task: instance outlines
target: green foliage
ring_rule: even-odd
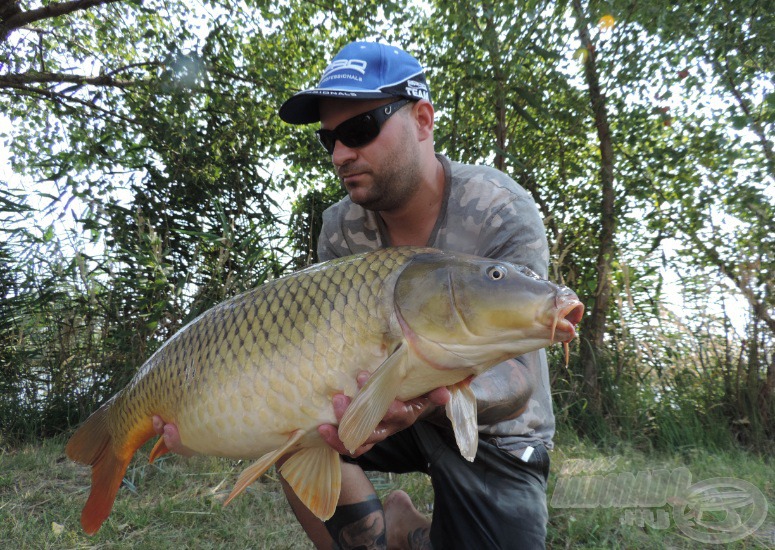
[[[293,216],[291,220],[291,236],[294,243],[295,255],[297,259],[296,268],[302,268],[318,262],[317,249],[318,237],[322,228],[322,214],[325,209],[339,201],[346,195],[344,189],[337,185],[332,184],[326,186],[319,190],[314,189],[304,194],[297,199],[293,207]]]
[[[436,114],[436,149],[456,160],[491,164],[508,173],[534,196],[545,221],[552,251],[550,277],[574,288],[591,311],[602,281],[612,286],[602,348],[590,347],[603,405],[592,414],[588,393],[589,373],[582,367],[576,346],[568,368],[552,369],[559,418],[600,441],[623,436],[644,447],[667,448],[687,439],[718,447],[734,443],[764,449],[775,431],[775,324],[772,130],[774,119],[772,14],[763,3],[590,2],[580,7],[589,30],[614,147],[615,232],[608,279],[601,281],[596,262],[601,243],[600,140],[593,120],[571,3],[539,0],[498,3],[470,0],[410,6],[393,2],[335,2],[324,5],[294,0],[289,2],[205,3],[118,2],[36,22],[34,28],[16,29],[0,47],[0,107],[12,123],[4,137],[14,172],[31,184],[27,191],[0,188],[0,344],[0,409],[4,442],[65,431],[122,386],[150,353],[195,315],[228,296],[314,261],[321,211],[343,193],[309,128],[284,125],[275,115],[280,104],[294,92],[314,84],[333,52],[352,39],[377,39],[400,44],[427,65]],[[741,334],[730,329],[724,295],[743,296],[749,309]],[[684,319],[658,320],[680,306]],[[602,15],[613,16],[613,28],[596,25]],[[583,325],[580,346],[591,346]],[[674,293],[676,272],[682,295]]]

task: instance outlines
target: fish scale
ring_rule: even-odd
[[[191,323],[191,327],[202,325],[203,331],[181,331],[180,336],[169,341],[149,362],[156,362],[161,367],[153,369],[132,389],[122,394],[121,402],[134,402],[141,396],[154,405],[143,410],[128,410],[126,415],[115,415],[114,433],[125,431],[138,414],[161,414],[165,419],[178,425],[184,445],[196,447],[191,438],[203,436],[210,441],[201,451],[240,458],[255,458],[267,451],[260,443],[252,443],[252,448],[234,442],[228,429],[248,412],[266,418],[275,418],[275,428],[281,434],[289,429],[286,401],[276,395],[268,396],[267,390],[282,394],[283,387],[301,383],[297,393],[308,395],[321,407],[330,402],[330,396],[343,388],[328,386],[326,379],[316,374],[318,369],[306,368],[297,376],[296,369],[271,368],[281,364],[306,362],[301,347],[305,334],[299,329],[298,314],[305,313],[305,327],[314,328],[315,348],[318,354],[327,347],[327,342],[342,341],[353,346],[355,329],[346,317],[362,323],[387,316],[370,315],[370,309],[376,306],[374,295],[379,294],[386,275],[395,278],[394,268],[409,260],[411,253],[395,251],[374,269],[373,266],[343,261],[334,270],[311,269],[306,277],[299,274],[291,278],[281,279],[221,304]],[[236,386],[238,392],[227,400],[216,391],[226,385],[229,380]],[[178,386],[177,391],[155,393],[148,388],[175,389],[169,381],[184,378],[194,382]],[[191,375],[183,377],[174,369],[191,364]],[[382,335],[391,331],[382,325],[375,348],[383,348]],[[342,363],[323,354],[318,364]],[[349,291],[343,293],[341,282],[349,281]],[[208,413],[200,414],[202,396]],[[331,320],[319,327],[316,323],[327,317]],[[254,388],[253,392],[240,392],[239,388]],[[350,370],[346,375],[352,379],[357,372]],[[263,435],[242,432],[242,437]],[[248,359],[240,361],[240,353]],[[334,423],[334,416],[326,419]]]
[[[137,448],[154,435],[152,416],[157,415],[177,426],[183,445],[198,453],[244,459],[259,459],[241,474],[227,503],[279,459],[287,457],[280,472],[302,501],[322,520],[333,514],[341,484],[339,456],[316,432],[321,423],[337,424],[331,400],[339,392],[354,398],[339,426],[340,437],[349,450],[361,446],[383,416],[394,398],[409,399],[441,386],[450,386],[452,396],[447,409],[462,453],[471,461],[476,447],[476,402],[466,380],[500,361],[550,344],[557,329],[571,335],[581,313],[573,314],[573,321],[558,321],[561,309],[574,310],[578,301],[570,305],[568,291],[529,275],[506,263],[418,248],[389,248],[337,260],[278,279],[215,306],[184,327],[147,360],[129,384],[93,414],[75,433],[65,449],[72,459],[92,466],[92,488],[81,518],[85,532],[95,533],[108,515],[127,467]],[[362,390],[356,386],[356,376],[362,369],[374,373]],[[151,453],[151,460],[168,451],[161,438]],[[501,271],[506,284],[488,276],[493,269]],[[559,295],[566,303],[558,305]]]

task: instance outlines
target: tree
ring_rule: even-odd
[[[13,122],[4,136],[16,172],[34,182],[33,192],[2,192],[0,229],[12,237],[0,248],[2,303],[3,402],[9,411],[27,402],[46,421],[31,420],[37,434],[62,429],[111,394],[151,351],[197,313],[225,297],[313,261],[321,210],[343,194],[309,127],[292,127],[277,120],[276,109],[291,93],[313,85],[333,53],[352,39],[376,39],[398,44],[414,53],[427,67],[437,117],[436,148],[456,160],[494,165],[531,192],[544,218],[551,248],[550,278],[576,289],[590,312],[582,324],[582,344],[568,368],[553,368],[559,415],[579,426],[590,406],[613,430],[659,429],[649,418],[720,401],[730,419],[771,422],[775,369],[771,321],[773,317],[772,62],[771,15],[758,2],[698,4],[556,1],[499,2],[467,0],[409,7],[392,2],[257,2],[198,5],[128,1],[66,2],[28,9],[26,4],[0,1],[0,107]],[[730,283],[748,299],[751,317],[742,342],[719,311]],[[667,311],[666,267],[681,273],[690,321],[656,320]],[[296,194],[294,215],[286,215]]]
[[[584,340],[589,344],[581,347],[581,356],[584,372],[584,378],[593,410],[599,413],[601,405],[599,392],[597,358],[605,346],[604,340],[612,290],[610,281],[615,245],[615,235],[618,217],[618,213],[615,208],[614,173],[615,168],[613,142],[608,117],[608,109],[598,76],[597,49],[590,36],[587,13],[579,0],[573,0],[572,4],[583,52],[585,74],[594,123],[599,141],[600,157],[600,231],[597,241],[598,247],[596,263],[597,285],[594,294],[594,304],[586,325]]]
[[[34,375],[29,368],[21,377],[32,385],[49,384],[62,368],[77,382],[59,390],[83,415],[122,386],[140,363],[160,344],[196,314],[228,296],[281,274],[294,260],[286,243],[286,221],[281,218],[289,194],[323,171],[325,158],[316,151],[309,131],[286,126],[275,116],[278,105],[295,90],[308,86],[324,67],[331,42],[345,42],[374,26],[378,17],[399,9],[391,4],[364,3],[354,6],[339,2],[326,9],[304,2],[211,6],[213,12],[183,3],[163,4],[124,2],[72,2],[4,17],[1,47],[0,103],[14,122],[6,143],[12,151],[15,169],[52,188],[49,212],[75,218],[74,241],[73,251],[58,241],[57,231],[45,229],[63,262],[51,270],[63,273],[51,280],[58,293],[49,311],[51,325],[69,325],[77,338],[59,342],[88,341],[88,352],[54,363],[46,376]],[[56,349],[56,333],[44,331],[30,349]],[[41,304],[40,283],[31,272],[32,282],[21,291],[33,303]],[[64,429],[73,415],[50,414],[46,430]],[[74,301],[87,310],[89,323],[69,322]],[[22,333],[38,330],[39,312],[29,309]],[[288,171],[280,170],[284,160],[291,156],[296,164]],[[320,21],[338,20],[336,33]],[[51,407],[53,398],[44,397],[39,408]],[[69,286],[64,273],[72,273],[76,285]],[[25,399],[18,391],[11,399]]]

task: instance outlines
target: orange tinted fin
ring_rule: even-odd
[[[108,429],[108,417],[113,398],[87,419],[71,438],[66,447],[66,454],[72,459],[80,463],[92,466],[92,483],[90,493],[81,515],[81,524],[85,532],[90,535],[97,532],[109,514],[129,463],[136,450],[154,434],[150,418],[147,423],[147,429],[143,426],[133,434],[127,434],[125,441],[114,441]]]
[[[290,438],[278,449],[264,455],[242,472],[230,494],[224,502],[224,507],[234,498],[246,489],[251,484],[270,468],[279,458],[288,453],[293,446],[306,432],[302,430],[297,430],[292,433]]]
[[[156,459],[170,452],[165,443],[163,436],[160,436],[150,453],[149,459],[149,463],[153,463]]]
[[[305,448],[293,454],[280,468],[280,472],[302,502],[319,518],[324,521],[330,519],[334,514],[341,490],[341,466],[339,454],[330,446],[321,447]]]

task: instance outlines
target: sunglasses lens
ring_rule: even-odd
[[[340,124],[333,130],[321,129],[316,132],[318,139],[328,154],[333,155],[337,139],[347,147],[355,148],[364,146],[374,140],[379,135],[382,124],[393,114],[406,104],[410,103],[408,99],[403,99],[346,120]]]
[[[335,147],[335,143],[337,138],[335,132],[331,130],[327,130],[321,129],[316,132],[316,134],[320,143],[327,152],[327,153],[332,155]]]
[[[372,141],[378,136],[380,129],[376,120],[372,115],[367,113],[344,122],[336,128],[337,136],[342,143],[348,147],[360,147],[365,145]]]
[[[338,140],[348,147],[361,147],[371,142],[379,135],[380,129],[378,122],[372,114],[367,113],[362,115],[357,116],[342,123],[334,130],[321,129],[315,132],[319,141],[328,154],[332,155],[334,151],[336,141]]]

